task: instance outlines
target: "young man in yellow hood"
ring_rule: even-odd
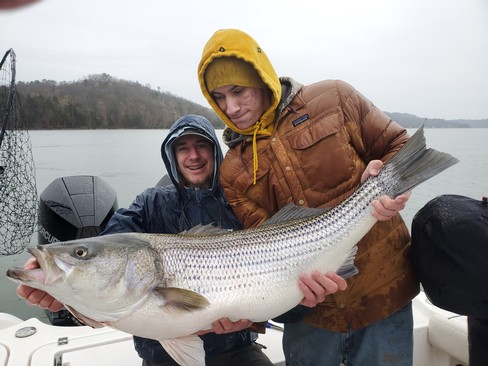
[[[223,141],[230,147],[221,168],[220,179],[226,198],[245,227],[257,227],[289,202],[308,207],[333,207],[349,197],[369,175],[376,175],[382,167],[408,140],[406,130],[393,121],[350,85],[340,80],[327,80],[304,86],[289,77],[279,78],[263,50],[255,40],[241,30],[227,29],[215,32],[205,46],[198,68],[198,76],[201,89],[209,103],[226,125]],[[410,245],[409,232],[398,211],[405,207],[409,193],[395,198],[384,196],[373,203],[374,215],[379,221],[359,243],[355,264],[360,273],[348,280],[348,289],[328,297],[300,322],[285,324],[284,349],[288,365],[338,366],[341,362],[357,365],[411,365],[413,350],[413,323],[411,299],[419,293],[419,283],[413,271],[409,255]]]

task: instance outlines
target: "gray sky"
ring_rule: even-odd
[[[189,0],[43,0],[33,5],[0,12],[0,54],[13,47],[17,55],[17,80],[24,81],[42,80],[75,81],[92,74],[107,73],[116,78],[138,82],[176,95],[209,107],[199,89],[196,72],[204,44],[216,29],[238,28],[248,33],[260,43],[280,76],[290,76],[305,84],[329,78],[346,80],[384,111],[410,113],[420,117],[454,119],[488,119],[488,0],[243,0],[239,1]]]

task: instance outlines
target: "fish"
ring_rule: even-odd
[[[180,234],[119,233],[32,247],[27,250],[38,260],[40,268],[31,270],[13,267],[7,271],[7,277],[16,282],[45,291],[60,301],[81,320],[94,327],[107,326],[135,335],[158,340],[173,358],[181,365],[205,365],[202,340],[194,333],[211,327],[212,322],[224,317],[234,320],[247,319],[256,322],[266,321],[284,313],[299,304],[303,297],[297,283],[301,272],[309,273],[315,269],[324,272],[333,271],[347,279],[357,273],[354,261],[358,242],[376,223],[371,202],[384,194],[394,197],[407,192],[458,162],[452,155],[426,147],[423,125],[384,166],[377,176],[370,176],[347,200],[330,209],[299,207],[289,203],[261,226],[237,231],[230,231],[209,225],[196,227]]]

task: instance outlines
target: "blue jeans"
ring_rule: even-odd
[[[411,366],[413,362],[413,323],[412,304],[410,303],[384,320],[376,322],[362,329],[350,331],[346,333],[337,333],[321,328],[311,326],[301,321],[296,323],[284,324],[283,347],[287,366],[339,366],[342,362],[348,366]]]

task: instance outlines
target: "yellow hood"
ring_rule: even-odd
[[[281,95],[281,87],[279,79],[267,56],[254,39],[242,31],[235,29],[226,29],[215,32],[204,47],[201,60],[198,67],[198,77],[200,86],[203,94],[213,109],[227,126],[236,132],[245,135],[265,135],[270,135],[272,132],[274,119],[276,111]],[[273,99],[271,107],[266,111],[257,123],[245,130],[238,129],[225,115],[220,109],[211,96],[205,82],[205,72],[209,64],[215,59],[221,57],[234,57],[239,58],[249,63],[254,67],[265,84],[268,86],[272,93]]]

